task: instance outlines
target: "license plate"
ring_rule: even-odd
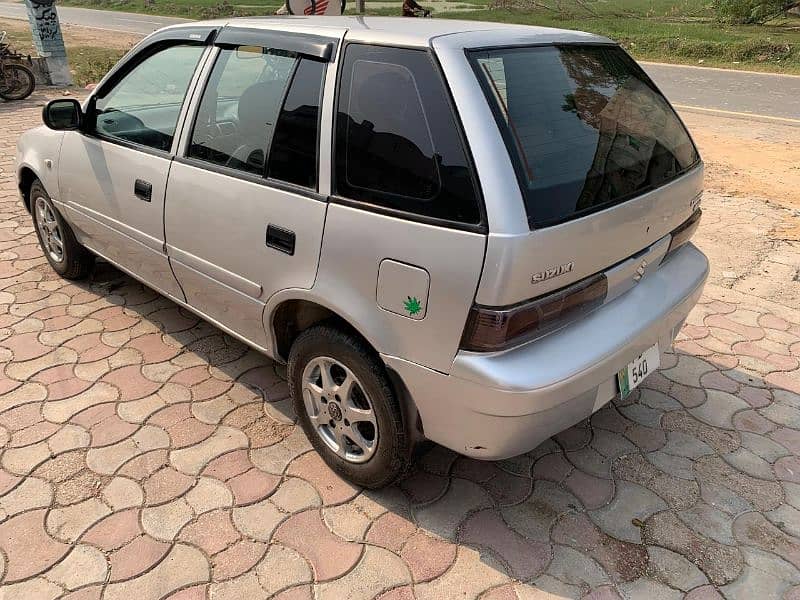
[[[617,377],[621,398],[625,398],[629,395],[631,391],[638,387],[645,378],[659,367],[660,363],[660,355],[657,343],[640,355],[617,373]]]

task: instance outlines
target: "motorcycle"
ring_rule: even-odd
[[[403,17],[431,18],[431,11],[421,6],[414,0],[404,0],[401,11]]]
[[[29,96],[35,90],[35,76],[31,70],[19,62],[25,58],[25,56],[11,49],[10,45],[5,42],[7,35],[5,31],[0,33],[0,98],[7,100],[20,100]]]

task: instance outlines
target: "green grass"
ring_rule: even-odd
[[[710,0],[586,0],[587,11],[569,0],[561,0],[561,6],[568,9],[563,12],[538,8],[529,9],[509,8],[510,4],[526,0],[495,0],[491,9],[489,0],[458,0],[464,6],[478,8],[459,12],[441,11],[435,13],[436,18],[454,18],[549,26],[588,31],[604,35],[618,41],[638,59],[800,74],[800,18],[793,18],[763,26],[725,25],[715,21]],[[279,0],[220,0],[60,0],[63,4],[97,8],[201,18],[243,15],[272,14],[279,7]],[[375,15],[398,15],[399,7],[371,7],[367,0],[367,13]],[[537,4],[554,5],[555,0],[537,0]],[[349,0],[348,13],[355,9],[355,0]],[[427,3],[435,9],[436,3]]]
[[[60,4],[67,6],[76,6],[106,10],[113,10],[201,19],[231,16],[244,16],[272,14],[283,4],[276,0],[245,0],[242,5],[226,2],[222,0],[61,0]]]
[[[440,17],[472,19],[578,29],[607,36],[619,42],[638,59],[792,73],[800,73],[800,27],[784,25],[746,26],[723,25],[698,15],[691,19],[657,16],[646,17],[631,15],[624,18],[608,16],[563,17],[541,12],[527,12],[505,9],[472,11],[463,13],[449,12]]]
[[[74,84],[82,87],[89,83],[98,83],[123,55],[126,51],[90,46],[74,46],[67,48],[68,61],[72,70]]]

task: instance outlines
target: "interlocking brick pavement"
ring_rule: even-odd
[[[82,599],[188,600],[237,598],[423,600],[427,599],[632,598],[800,598],[800,312],[757,297],[710,285],[662,367],[638,394],[610,405],[526,455],[495,463],[476,462],[438,447],[427,451],[410,477],[390,490],[364,492],[335,477],[314,453],[293,420],[281,368],[103,263],[88,282],[72,284],[55,276],[40,253],[28,213],[19,203],[13,181],[13,150],[17,134],[38,122],[43,95],[24,102],[0,105],[0,597],[6,599]],[[706,198],[711,224],[727,208]]]

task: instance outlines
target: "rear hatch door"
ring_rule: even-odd
[[[503,157],[494,157],[493,174],[506,168],[506,176],[514,179],[518,193],[513,197],[496,198],[497,186],[487,185],[481,172],[490,224],[487,258],[475,302],[485,306],[507,306],[559,289],[594,274],[630,261],[630,276],[636,272],[632,257],[648,256],[647,269],[654,269],[666,250],[663,238],[691,216],[697,205],[702,187],[702,166],[697,150],[679,117],[646,74],[621,48],[609,42],[571,39],[543,44],[499,44],[500,35],[496,44],[462,50],[502,142]],[[521,222],[518,228],[508,221],[509,214]],[[493,219],[493,212],[502,212],[504,217]],[[617,294],[609,288],[609,299]]]

